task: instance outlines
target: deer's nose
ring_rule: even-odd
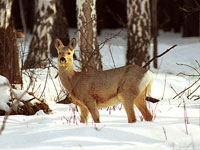
[[[61,63],[65,63],[66,61],[67,60],[63,57],[61,57],[60,60]]]

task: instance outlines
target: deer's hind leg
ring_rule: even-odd
[[[127,114],[128,119],[128,123],[131,123],[136,122],[136,118],[134,109],[133,105],[133,101],[136,96],[135,96],[130,92],[126,91],[128,92],[119,93],[118,97],[122,103],[124,107]]]
[[[147,87],[147,88],[142,91],[136,98],[134,101],[135,104],[139,110],[142,114],[145,120],[148,121],[152,121],[152,116],[146,105],[146,95],[150,92],[151,84],[151,82]]]

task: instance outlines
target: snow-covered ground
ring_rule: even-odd
[[[74,111],[74,105],[55,104],[54,100],[57,100],[57,94],[61,89],[59,80],[54,78],[56,74],[56,70],[52,69],[50,70],[52,77],[49,76],[46,87],[45,85],[47,70],[37,70],[37,81],[33,87],[29,90],[37,91],[39,97],[45,86],[45,90],[44,96],[53,111],[48,115],[40,111],[36,115],[30,116],[17,115],[9,117],[6,123],[5,129],[0,137],[0,149],[9,150],[60,150],[110,150],[114,149],[121,150],[140,150],[144,149],[153,150],[196,150],[200,149],[200,100],[194,101],[187,98],[190,91],[186,91],[181,97],[173,98],[177,94],[193,83],[198,78],[192,77],[177,76],[178,72],[183,72],[187,74],[198,74],[195,70],[185,66],[176,65],[176,63],[186,64],[195,67],[199,72],[200,69],[195,60],[200,61],[200,57],[199,53],[200,47],[200,38],[181,38],[180,34],[168,33],[164,33],[160,31],[159,37],[158,50],[159,54],[176,43],[177,47],[159,59],[159,69],[150,68],[154,73],[154,81],[151,96],[162,100],[156,104],[146,103],[154,116],[153,122],[146,122],[141,119],[141,115],[136,108],[138,122],[128,125],[125,111],[121,105],[100,110],[100,114],[101,124],[94,124],[91,117],[86,125],[79,122],[79,112]],[[123,66],[125,63],[126,39],[126,30],[122,30],[117,37],[108,42],[101,50],[102,58],[105,70],[116,66]],[[121,30],[104,30],[99,38],[100,42],[119,32]],[[24,75],[25,87],[29,82],[28,76]],[[74,37],[74,30],[70,30],[71,37]],[[114,62],[112,61],[109,47],[112,52]],[[0,116],[0,127],[4,117]],[[8,81],[1,79],[0,84]],[[4,88],[0,93],[1,100],[3,93]],[[193,95],[199,95],[199,90]],[[198,82],[193,89],[199,85]]]

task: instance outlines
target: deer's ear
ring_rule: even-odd
[[[56,38],[54,42],[55,48],[58,50],[62,47],[64,46],[61,40],[57,38]]]
[[[69,46],[71,50],[74,50],[75,46],[76,48],[77,41],[76,43],[76,38],[74,38],[70,41]]]

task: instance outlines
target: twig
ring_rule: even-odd
[[[49,68],[48,68],[46,77],[45,82],[45,84],[42,92],[40,96],[40,98],[41,98],[46,88],[48,76],[49,74]]]
[[[105,40],[99,44],[99,49],[103,49],[102,48],[107,42],[116,37],[120,34],[122,30],[120,30],[120,31],[108,38],[105,38]]]
[[[179,95],[183,93],[187,90],[189,89],[195,84],[199,81],[200,81],[200,77],[198,80],[193,83],[193,84],[182,91],[172,98],[174,99],[179,96]]]
[[[186,133],[188,136],[188,129],[187,125],[189,122],[187,114],[186,107],[185,100],[183,100],[184,106],[184,119],[185,123]]]
[[[8,118],[8,116],[9,116],[11,112],[9,111],[10,112],[6,113],[5,118],[4,116],[3,122],[0,129],[0,136],[5,128],[6,122]]]
[[[197,64],[200,69],[200,65],[198,61],[196,59],[195,61]]]
[[[163,130],[165,137],[166,141],[167,139],[167,137],[166,130],[163,126]]]
[[[12,87],[8,82],[7,86],[9,86],[10,90],[11,97],[12,97],[12,93],[17,101],[17,104],[16,103],[12,105],[10,110],[6,113],[4,118],[3,121],[3,122],[0,129],[0,136],[5,128],[6,122],[8,118],[9,115],[11,114],[15,104],[16,105],[18,105],[23,96],[27,93],[26,92],[22,93],[23,94],[19,97],[17,97],[16,92],[15,94],[12,90]],[[32,82],[30,82],[26,90],[27,92],[31,86]]]
[[[113,63],[115,69],[116,67],[115,62],[113,57],[112,52],[109,44],[109,50]]]
[[[55,83],[51,74],[49,74],[50,78],[51,79],[54,86],[54,88],[56,92],[57,96],[58,99],[59,97],[58,91],[55,84]]]
[[[177,94],[178,94],[172,85],[170,85],[171,89]]]
[[[195,98],[194,101],[196,101],[200,99],[200,95],[194,95],[191,97],[191,99]],[[196,98],[195,97],[196,97]]]
[[[195,67],[185,64],[181,64],[177,63],[177,65],[184,66],[186,66],[194,70],[200,75],[200,73]]]
[[[165,79],[164,86],[163,95],[161,99],[163,100],[165,92],[166,86],[167,74],[165,74]]]
[[[195,93],[200,87],[200,85],[199,85],[187,96],[188,100],[189,98],[193,93],[194,95],[194,91]]]
[[[177,76],[184,75],[184,76],[193,77],[199,77],[200,75],[194,75],[188,74],[181,72],[177,74]]]
[[[159,55],[158,55],[154,57],[146,63],[143,67],[144,68],[145,68],[155,59],[160,57],[164,55],[172,49],[176,47],[178,45],[173,45],[173,46],[169,48]]]

